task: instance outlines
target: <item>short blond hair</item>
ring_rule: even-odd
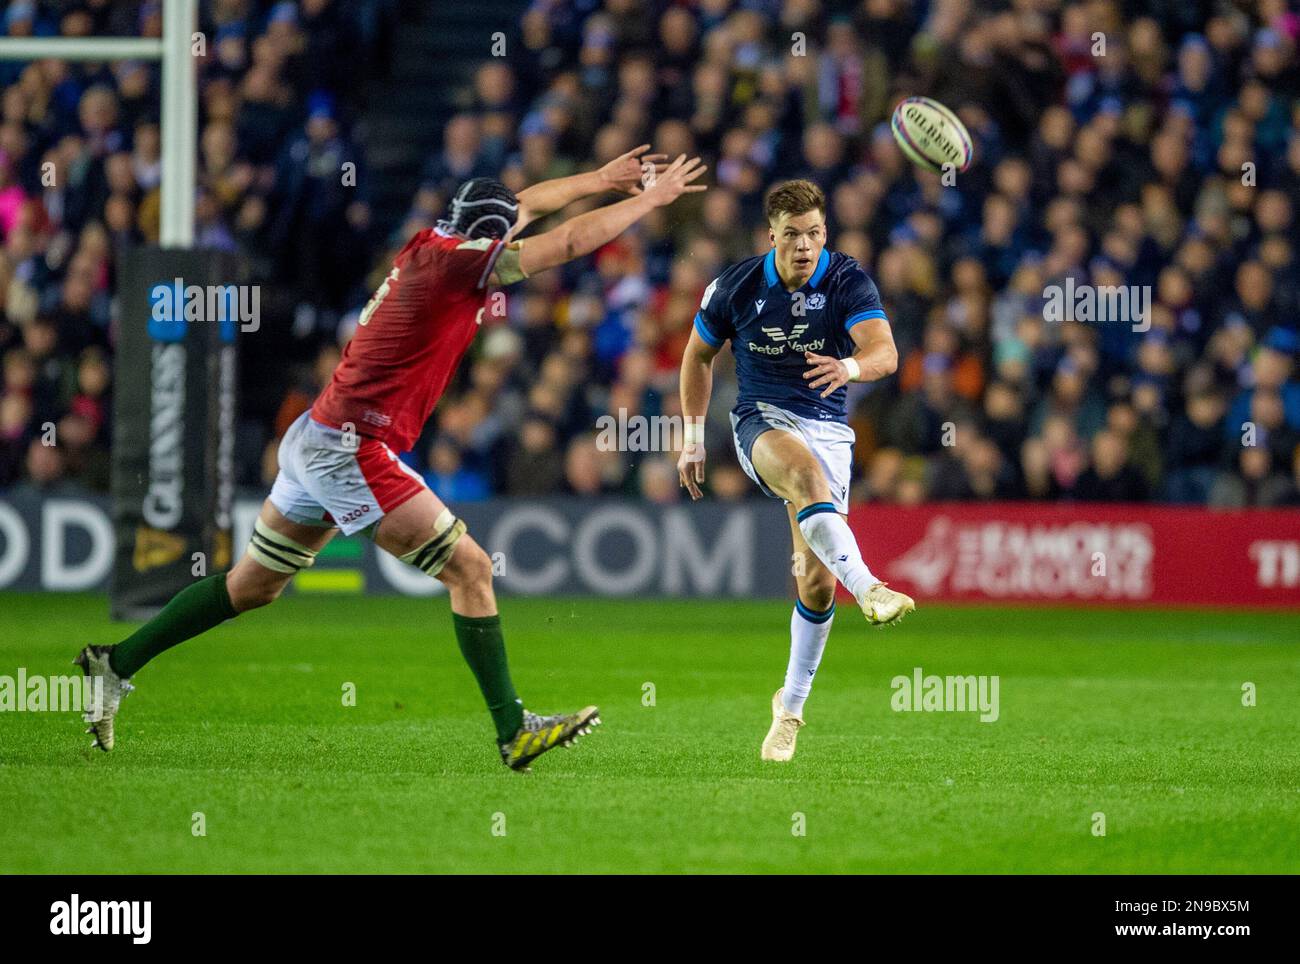
[[[825,217],[826,199],[822,190],[813,182],[801,179],[788,181],[777,185],[768,192],[765,202],[765,214],[770,225],[774,224],[781,214],[798,216],[818,209]]]

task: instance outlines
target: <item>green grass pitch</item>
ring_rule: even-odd
[[[1300,617],[1285,614],[926,606],[895,630],[870,630],[848,606],[841,606],[792,764],[763,764],[757,755],[786,659],[789,606],[781,602],[504,600],[502,606],[515,680],[529,707],[547,713],[598,702],[606,723],[572,750],[553,750],[522,776],[500,766],[479,694],[453,640],[445,600],[297,595],[169,652],[139,674],[119,722],[117,750],[99,754],[71,713],[0,714],[0,872],[1062,872],[1300,872]],[[80,644],[119,639],[102,597],[0,594],[0,674],[63,674]],[[889,680],[918,666],[927,674],[1000,676],[1000,720],[982,724],[973,713],[895,713]],[[1254,683],[1258,705],[1243,707],[1242,684]],[[343,684],[356,684],[356,706],[343,706]],[[204,814],[206,837],[192,834],[195,813]],[[1105,814],[1105,837],[1092,833],[1097,812]]]

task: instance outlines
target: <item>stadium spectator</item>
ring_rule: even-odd
[[[668,505],[679,501],[681,493],[675,459],[664,455],[659,455],[641,461],[638,474],[639,492],[640,497],[650,503],[658,505]]]
[[[1091,463],[1078,477],[1072,491],[1073,497],[1081,501],[1098,502],[1137,502],[1147,500],[1149,489],[1148,481],[1130,461],[1127,441],[1118,431],[1104,429],[1096,433],[1091,443],[1092,455]]]
[[[371,214],[362,189],[365,174],[360,171],[360,156],[339,125],[333,96],[319,90],[310,96],[306,126],[290,141],[277,169],[273,197],[277,214],[269,226],[271,248],[284,253],[278,262],[278,275],[297,286],[304,298],[321,307],[343,310],[349,291],[365,271],[358,263],[354,252],[363,245]]]
[[[433,443],[429,457],[430,469],[424,473],[424,480],[438,496],[448,503],[477,501],[486,498],[490,491],[488,480],[483,474],[468,468],[463,463],[460,450],[450,439],[440,438]]]
[[[544,414],[534,412],[526,416],[511,447],[506,466],[504,491],[508,494],[522,496],[550,494],[559,490],[565,477],[564,460],[560,453],[559,436],[553,421]]]
[[[1163,458],[1165,469],[1165,498],[1176,503],[1203,503],[1207,500],[1223,451],[1221,427],[1225,406],[1222,396],[1214,389],[1208,388],[1189,395],[1182,411],[1174,418],[1164,443]]]
[[[1284,475],[1274,470],[1272,456],[1268,448],[1260,446],[1241,447],[1237,461],[1237,471],[1226,469],[1220,472],[1209,492],[1208,505],[1218,508],[1272,507],[1283,504],[1290,494],[1290,483]]]

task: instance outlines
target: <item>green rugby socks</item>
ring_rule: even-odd
[[[152,619],[112,649],[109,664],[120,677],[130,677],[160,653],[208,630],[237,615],[226,589],[226,573],[219,573],[201,580],[181,591]],[[496,728],[499,742],[511,739],[523,723],[523,706],[511,682],[499,616],[468,617],[452,613],[454,630],[463,656],[477,680]]]
[[[121,677],[131,677],[148,662],[166,650],[204,632],[237,615],[226,589],[226,573],[222,572],[202,579],[178,593],[160,612],[132,635],[113,648],[109,658],[110,667]]]
[[[497,730],[498,743],[513,738],[524,720],[522,702],[517,695],[510,677],[499,615],[483,617],[466,617],[453,612],[452,618],[456,636],[463,656],[477,680]]]

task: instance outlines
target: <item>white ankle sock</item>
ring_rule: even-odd
[[[853,535],[845,519],[837,513],[830,502],[812,504],[800,510],[797,515],[798,525],[807,543],[817,557],[857,599],[879,580],[871,572],[863,560]]]
[[[834,617],[834,603],[824,612],[813,611],[797,600],[791,620],[791,651],[781,700],[786,710],[801,717],[805,701],[810,693],[814,676],[822,657]]]

